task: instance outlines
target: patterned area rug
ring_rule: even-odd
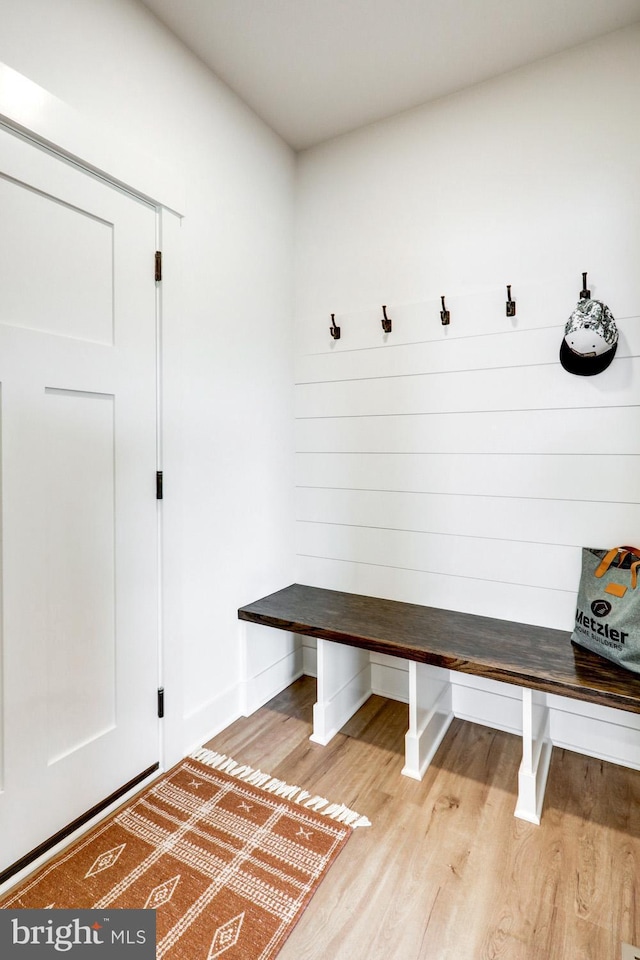
[[[355,827],[370,824],[355,812],[204,749],[168,772],[127,805],[11,891],[0,904],[0,908],[147,908],[156,910],[157,960],[267,960],[275,956]]]

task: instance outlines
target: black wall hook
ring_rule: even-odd
[[[392,329],[392,319],[387,317],[386,306],[382,306],[383,313],[383,317],[381,321],[383,330],[386,333],[390,333]]]
[[[511,294],[511,286],[510,283],[507,287],[507,291],[506,312],[507,317],[514,317],[516,314],[516,302],[512,299]]]
[[[580,293],[580,299],[590,299],[591,295],[590,289],[587,289],[587,272],[582,272],[582,283],[583,287]]]
[[[450,322],[450,311],[446,309],[445,302],[445,298],[444,294],[441,298],[442,309],[440,315],[441,321],[443,325],[448,325]]]
[[[330,328],[330,333],[333,339],[336,340],[340,339],[341,335],[341,328],[335,324],[335,314],[331,314],[331,322],[332,324]]]

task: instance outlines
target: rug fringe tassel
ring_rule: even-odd
[[[191,758],[249,784],[263,789],[275,795],[296,803],[353,828],[372,825],[367,817],[363,816],[341,804],[331,803],[326,799],[318,795],[313,796],[307,791],[297,786],[288,784],[268,774],[237,762],[224,754],[220,754],[203,747],[191,754]]]

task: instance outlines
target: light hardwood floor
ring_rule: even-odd
[[[206,746],[359,811],[373,821],[370,828],[357,828],[279,955],[279,960],[621,960],[621,941],[640,945],[640,773],[554,748],[541,826],[537,827],[513,818],[521,742],[514,736],[461,721],[454,721],[428,773],[420,784],[401,776],[408,707],[374,696],[326,748],[309,742],[316,681],[304,677],[250,717],[236,722]]]

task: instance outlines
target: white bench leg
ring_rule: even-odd
[[[545,693],[523,688],[523,754],[518,777],[518,798],[514,816],[539,825],[552,751],[552,744],[549,734],[549,712]]]
[[[302,649],[300,641],[294,634],[239,620],[239,633],[241,678],[239,687],[240,711],[245,717],[250,715],[302,675]]]
[[[317,701],[313,709],[313,733],[310,738],[314,742],[325,746],[356,711],[364,704],[371,694],[371,679],[370,656],[368,651],[322,639],[317,640]]]
[[[239,694],[241,715],[245,717],[249,716],[251,712],[248,703],[249,698],[248,689],[248,662],[249,656],[247,632],[247,623],[244,621],[239,621],[238,628],[238,633],[240,653],[240,678]]]
[[[451,685],[448,671],[437,667],[409,660],[409,729],[405,738],[405,765],[401,774],[417,780],[422,779],[453,718],[452,706]]]

